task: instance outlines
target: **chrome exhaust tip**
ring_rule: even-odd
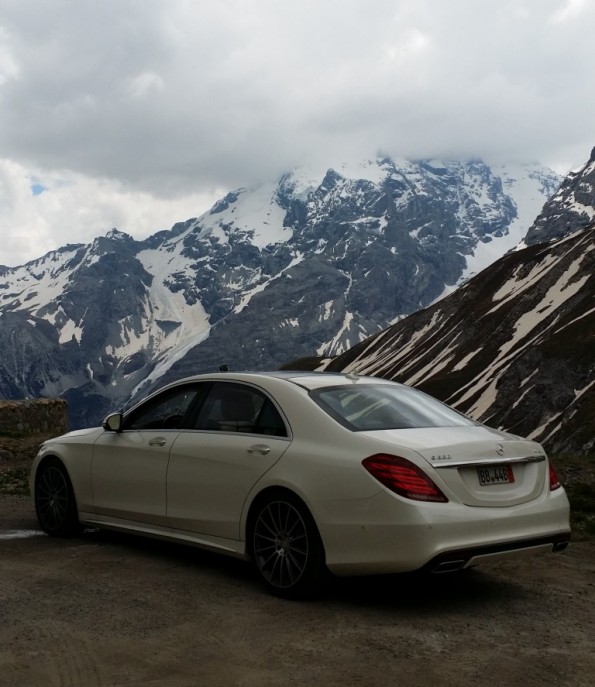
[[[445,561],[441,563],[433,569],[432,573],[443,573],[454,572],[460,570],[464,568],[466,564],[466,560],[453,560],[451,561]]]

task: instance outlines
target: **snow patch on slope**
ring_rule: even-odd
[[[175,253],[171,254],[160,250],[147,250],[140,252],[137,256],[147,271],[155,276],[148,290],[145,301],[146,329],[146,337],[122,347],[120,354],[130,355],[142,348],[148,348],[161,353],[156,367],[151,376],[156,378],[164,373],[177,360],[191,348],[208,337],[210,330],[209,317],[200,302],[189,304],[181,291],[173,293],[165,283],[170,273],[192,274],[192,268],[189,259]],[[176,326],[164,330],[158,322],[166,322]]]
[[[210,212],[206,213],[199,219],[204,231],[218,236],[223,241],[227,241],[227,234],[234,232],[252,232],[251,243],[260,249],[272,244],[289,241],[293,233],[291,229],[283,226],[286,211],[274,200],[278,186],[277,184],[264,184],[248,189],[240,189],[237,193],[237,198],[224,209],[216,213]]]
[[[513,329],[511,338],[501,346],[491,365],[479,376],[461,388],[446,401],[455,407],[479,394],[473,405],[467,412],[473,417],[481,418],[483,413],[494,403],[497,380],[520,354],[558,324],[559,317],[554,316],[556,311],[570,298],[579,292],[588,279],[588,274],[579,279],[573,280],[580,269],[583,260],[589,256],[587,251],[574,261],[548,290],[537,305],[518,319]],[[552,321],[541,331],[530,338],[531,333],[549,317]],[[533,436],[537,436],[544,431],[545,425],[537,429]],[[550,269],[540,271],[539,278],[543,277]],[[538,281],[533,278],[532,283]],[[546,424],[551,423],[551,418]]]

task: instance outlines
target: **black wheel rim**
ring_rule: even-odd
[[[302,576],[306,567],[308,559],[308,537],[305,522],[297,509],[289,503],[280,501],[268,504],[259,514],[255,524],[254,533],[254,553],[256,562],[263,577],[272,585],[278,588],[289,588],[298,582]]]
[[[36,485],[36,503],[38,515],[41,523],[51,531],[59,529],[68,517],[69,500],[68,485],[65,477],[62,471],[58,467],[47,467],[41,474]]]

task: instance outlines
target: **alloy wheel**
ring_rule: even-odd
[[[50,459],[39,468],[35,483],[35,505],[39,523],[44,531],[53,536],[69,536],[80,531],[76,504],[74,495],[68,475],[62,465],[54,459]]]
[[[259,571],[270,585],[278,589],[287,589],[297,584],[302,577],[308,564],[309,550],[308,529],[303,517],[295,506],[285,501],[275,501],[268,503],[260,512],[254,525],[254,555]]]

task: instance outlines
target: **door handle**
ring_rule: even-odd
[[[157,437],[150,440],[149,441],[149,446],[164,446],[166,442],[166,439],[162,437]]]
[[[248,453],[253,454],[267,455],[271,450],[269,446],[261,444],[257,444],[252,446],[247,449]]]

